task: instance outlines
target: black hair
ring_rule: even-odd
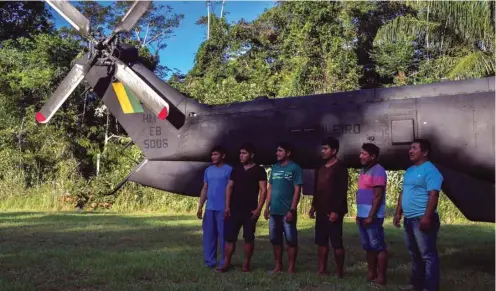
[[[240,148],[240,150],[245,150],[250,154],[254,154],[256,153],[256,149],[254,145],[251,143],[247,142],[243,144],[242,144]]]
[[[339,140],[333,137],[328,137],[323,140],[322,141],[322,145],[326,145],[330,147],[332,149],[336,149],[336,154],[338,153],[339,149]]]
[[[214,146],[211,151],[211,153],[216,152],[220,153],[222,155],[226,155],[227,152],[225,148],[221,146]]]
[[[427,156],[430,156],[431,152],[431,144],[429,140],[425,139],[416,138],[418,139],[413,139],[415,140],[411,143],[417,143],[420,145],[420,149],[422,152],[426,152],[428,153]]]
[[[380,150],[379,147],[372,143],[365,143],[362,145],[362,149],[367,152],[370,154],[368,155],[375,155],[376,159],[379,157]]]
[[[294,152],[294,149],[291,143],[287,142],[282,141],[284,142],[279,142],[277,145],[277,147],[281,147],[283,149],[287,152],[290,151],[292,156]]]

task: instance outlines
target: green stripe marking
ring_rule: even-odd
[[[136,96],[133,91],[125,86],[124,87],[126,92],[129,100],[133,108],[133,111],[136,113],[140,112],[144,112],[143,108],[139,100]]]

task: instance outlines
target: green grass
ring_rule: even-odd
[[[0,217],[0,290],[355,290],[373,290],[365,282],[366,270],[365,255],[360,246],[357,228],[351,218],[345,222],[344,239],[346,250],[346,278],[341,280],[316,276],[317,268],[316,248],[313,242],[313,220],[300,217],[298,224],[300,232],[300,250],[297,262],[297,274],[294,278],[286,274],[270,276],[266,272],[273,268],[272,251],[268,238],[268,224],[263,218],[258,222],[256,248],[253,259],[253,273],[247,274],[240,272],[242,260],[242,247],[238,248],[233,260],[235,268],[232,272],[224,274],[216,273],[202,266],[201,222],[192,215],[175,215],[151,213],[138,213],[126,214],[107,212],[1,212]],[[442,290],[494,290],[495,246],[494,224],[473,223],[461,225],[442,225],[438,246],[440,250]],[[403,242],[402,229],[393,228],[390,218],[385,224],[390,256],[389,269],[389,284],[386,290],[397,290],[398,286],[407,283],[411,265],[409,256]],[[330,271],[333,271],[333,260],[330,256]],[[283,263],[287,266],[286,256]]]

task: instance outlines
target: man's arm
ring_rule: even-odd
[[[265,219],[269,219],[270,203],[271,199],[272,185],[269,180],[267,191],[267,195],[265,201],[266,201],[264,215]]]
[[[318,169],[319,171],[318,167],[314,172],[314,180],[313,195],[311,203],[311,208],[309,212],[309,216],[310,218],[314,218],[315,217],[315,213],[316,205],[317,200],[315,199],[318,187],[318,182],[319,184],[318,177]]]
[[[426,210],[424,216],[425,216],[429,219],[431,219],[433,214],[437,207],[439,195],[439,191],[435,190],[432,190],[428,192],[429,196]]]
[[[382,202],[386,185],[386,173],[383,169],[378,173],[374,173],[373,179],[374,195],[372,206],[367,219],[366,222],[367,224],[371,222],[376,216]]]
[[[260,181],[259,182],[259,202],[256,210],[258,214],[260,213],[262,209],[266,199],[267,191],[267,182],[266,180],[262,180]]]
[[[347,203],[348,181],[348,171],[346,167],[344,167],[338,172],[337,173],[336,182],[337,182],[335,190],[336,197],[332,204],[331,205],[331,213],[335,213],[337,214],[346,207]]]
[[[234,182],[234,181],[230,179],[226,187],[226,200],[224,217],[226,218],[230,216],[230,209],[232,193]]]
[[[374,196],[371,209],[368,216],[370,218],[375,218],[379,209],[380,206],[383,199],[383,194],[385,190],[385,187],[383,186],[375,186],[374,189]]]
[[[302,184],[303,184],[302,177],[302,170],[299,166],[295,171],[295,173],[294,178],[295,176],[294,183],[294,192],[293,199],[291,207],[291,209],[296,210],[300,199]]]
[[[427,172],[426,179],[427,190],[429,196],[425,213],[421,220],[421,228],[426,228],[430,227],[432,217],[437,207],[439,195],[441,188],[443,178],[439,171],[435,168],[431,169]]]
[[[208,183],[206,182],[204,182],[201,192],[200,197],[197,213],[197,216],[200,220],[202,217],[202,211],[204,204],[205,203],[207,199],[207,195]]]
[[[399,194],[397,203],[396,210],[395,214],[400,217],[401,217],[403,213],[402,206],[402,196],[403,192],[402,190]]]
[[[300,199],[301,191],[301,185],[295,185],[294,188],[294,194],[292,203],[291,208],[292,209],[296,210]]]

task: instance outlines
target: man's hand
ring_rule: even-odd
[[[251,219],[254,220],[258,218],[261,214],[261,209],[257,209],[259,208],[256,209],[252,211],[251,210],[252,215]]]
[[[267,221],[269,218],[269,208],[268,205],[265,209],[264,213],[264,217]]]
[[[230,209],[231,208],[226,208],[224,212],[224,220],[225,220],[231,216]]]
[[[329,218],[330,222],[336,222],[339,217],[337,213],[333,212],[331,212]]]
[[[401,227],[400,223],[401,219],[401,215],[397,214],[396,213],[393,219],[393,223],[395,227],[399,228]]]
[[[431,218],[425,215],[421,218],[419,228],[422,230],[428,230],[431,226]]]
[[[290,211],[286,214],[285,218],[287,220],[285,221],[289,223],[293,221],[293,215],[292,211]]]
[[[308,214],[311,219],[315,218],[315,210],[313,206],[312,205],[311,209],[310,209]]]
[[[198,219],[202,219],[202,210],[200,207],[197,211],[197,217]]]
[[[370,225],[374,220],[373,217],[368,217],[364,219],[362,223],[365,227]]]

